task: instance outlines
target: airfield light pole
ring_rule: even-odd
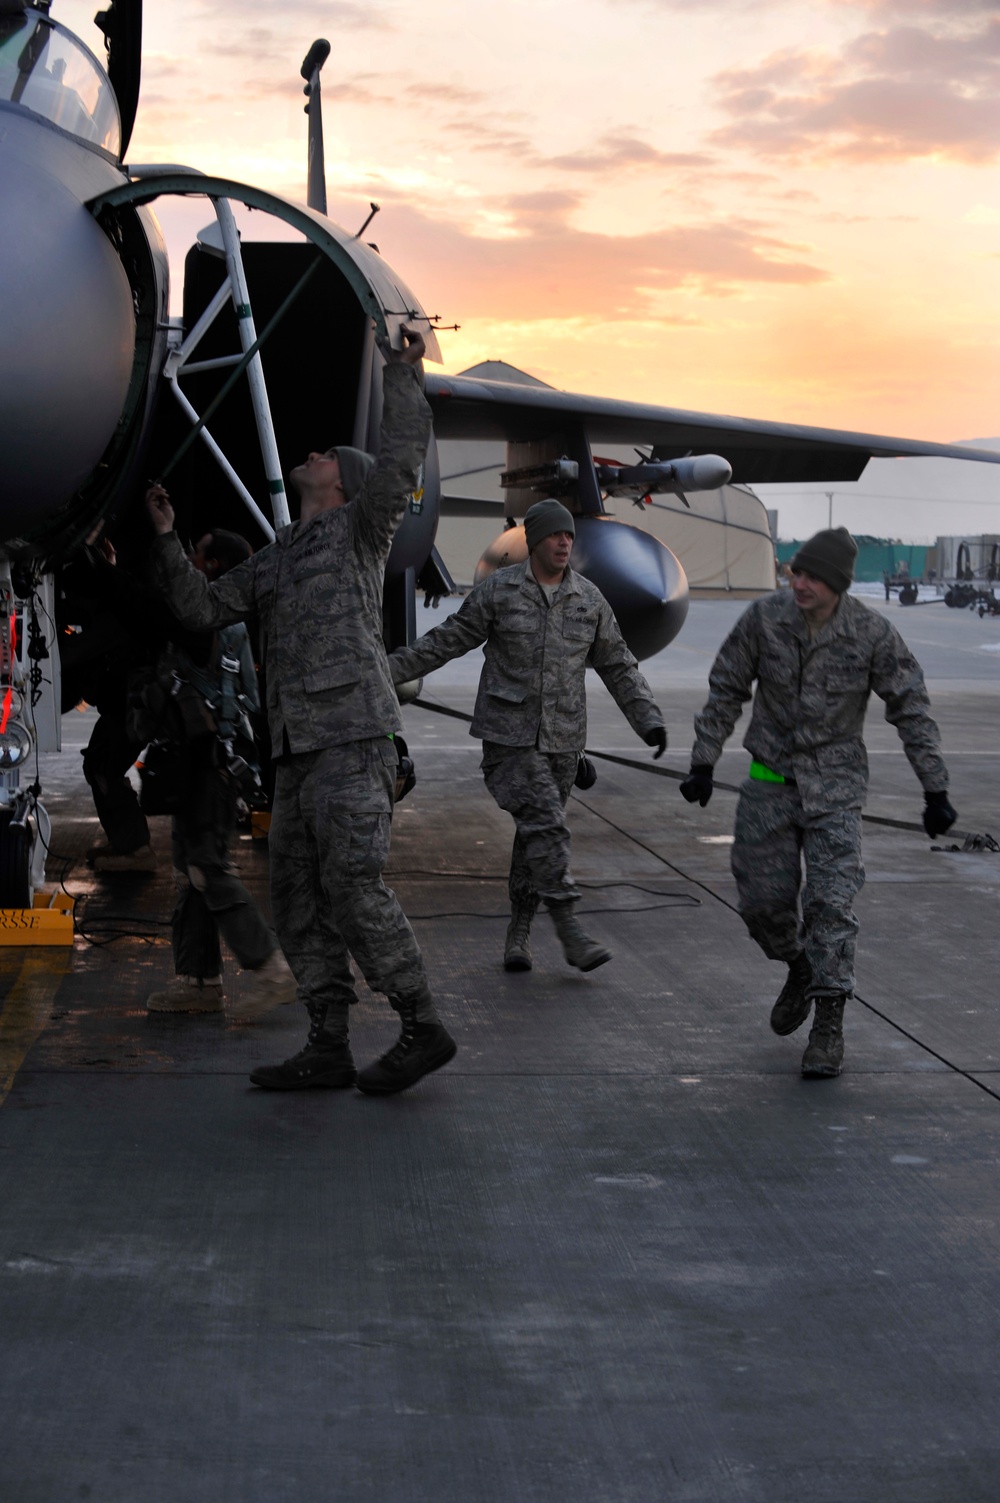
[[[332,48],[326,39],[317,39],[312,45],[300,69],[301,75],[306,81],[304,93],[309,101],[304,108],[309,119],[308,142],[308,177],[307,206],[326,215],[327,205],[320,79],[320,71]]]

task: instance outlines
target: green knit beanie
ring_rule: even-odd
[[[337,446],[331,451],[337,455],[340,469],[340,475],[346,501],[351,502],[357,497],[376,461],[371,454],[351,446]]]
[[[821,580],[838,594],[846,593],[853,579],[858,546],[845,527],[821,530],[802,545],[791,561],[791,570],[805,572]]]
[[[566,531],[575,537],[575,522],[573,516],[564,505],[554,498],[548,498],[531,504],[525,515],[524,525],[527,544],[529,552],[542,540],[553,533]]]

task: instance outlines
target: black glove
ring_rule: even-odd
[[[588,790],[597,782],[597,770],[591,759],[581,752],[578,759],[578,765],[574,780],[574,785],[583,790]]]
[[[658,748],[654,754],[654,760],[659,759],[664,753],[667,748],[667,733],[664,726],[656,726],[644,733],[643,740],[649,746]]]
[[[703,809],[712,797],[713,789],[713,768],[709,765],[692,765],[687,777],[680,785],[680,791],[685,800],[691,803],[698,802]]]
[[[957,813],[949,801],[947,791],[925,792],[925,808],[923,812],[923,822],[926,833],[931,839],[945,834],[957,820]]]

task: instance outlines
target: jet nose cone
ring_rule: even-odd
[[[123,409],[132,368],[135,342],[135,319],[129,282],[111,243],[76,196],[53,177],[19,160],[13,153],[0,153],[0,201],[4,206],[4,248],[0,266],[0,424],[4,460],[0,470],[0,538],[27,533],[70,498],[91,473],[111,439]]]
[[[609,518],[582,516],[576,518],[576,539],[571,561],[572,567],[596,584],[610,604],[630,649],[640,661],[655,654],[677,637],[685,621],[689,605],[689,589],[685,572],[674,554],[649,533]]]

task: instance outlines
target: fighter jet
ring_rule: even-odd
[[[423,329],[430,361],[441,362],[433,318],[360,230],[345,230],[326,217],[319,76],[330,45],[315,42],[302,65],[309,118],[309,201],[305,206],[254,186],[201,174],[196,167],[144,165],[125,160],[139,97],[142,0],[115,0],[97,17],[108,65],[49,14],[48,0],[0,0],[0,193],[4,207],[0,345],[0,793],[0,906],[11,905],[5,869],[25,872],[18,890],[38,885],[44,852],[30,830],[45,815],[19,777],[32,748],[59,749],[59,692],[51,572],[102,520],[127,533],[147,478],[169,479],[180,526],[196,536],[210,525],[231,525],[262,542],[290,519],[282,472],[321,440],[378,447],[383,350],[401,344],[404,322]],[[676,636],[687,610],[687,585],[680,563],[656,538],[605,515],[604,497],[715,489],[728,481],[855,480],[871,456],[938,455],[1000,463],[996,452],[703,414],[429,372],[425,384],[438,438],[504,439],[508,446],[506,514],[514,521],[538,495],[561,494],[578,516],[575,564],[604,590],[636,655],[649,656]],[[445,595],[453,586],[434,545],[441,497],[435,442],[393,545],[385,580],[386,642],[396,644],[414,636],[416,591]],[[185,256],[182,318],[169,318],[169,257],[151,205],[170,196],[203,197],[216,217]],[[239,203],[281,222],[284,239],[241,243],[232,205]],[[593,445],[641,445],[649,454],[634,466],[595,462]]]

